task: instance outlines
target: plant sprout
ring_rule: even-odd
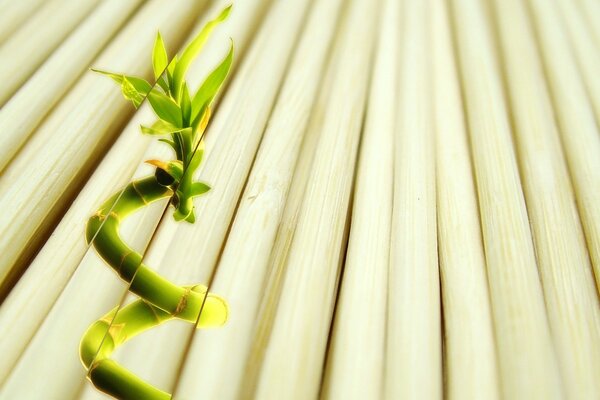
[[[156,169],[153,175],[134,181],[108,199],[89,220],[86,226],[86,239],[123,280],[129,283],[129,290],[141,298],[121,308],[117,307],[90,326],[83,336],[80,346],[80,356],[90,379],[96,388],[119,399],[141,399],[156,400],[171,399],[171,395],[154,387],[109,358],[117,347],[136,335],[169,320],[176,318],[197,324],[197,328],[219,326],[227,321],[228,306],[222,298],[208,292],[204,285],[177,286],[142,264],[143,256],[129,247],[120,237],[119,228],[121,221],[136,211],[160,199],[169,198],[175,210],[173,215],[176,221],[195,222],[193,198],[205,194],[211,187],[203,182],[194,182],[193,177],[202,160],[204,151],[203,136],[211,114],[211,105],[229,73],[233,57],[233,42],[227,55],[208,76],[193,96],[184,78],[191,63],[199,54],[215,27],[229,17],[230,5],[214,19],[206,24],[179,56],[169,61],[161,34],[157,35],[152,56],[155,86],[141,78],[93,69],[111,78],[120,85],[123,94],[137,109],[146,97],[158,118],[151,126],[140,126],[143,134],[162,136],[158,140],[167,144],[174,150],[176,159],[167,161],[148,160]]]

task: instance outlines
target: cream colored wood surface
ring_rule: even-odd
[[[453,25],[456,30],[462,82],[469,125],[469,134],[478,194],[495,330],[500,369],[502,395],[512,399],[561,398],[563,390],[551,337],[523,194],[512,141],[508,117],[496,53],[491,34],[491,27],[486,18],[486,11],[480,2],[469,0],[454,0],[453,5]]]
[[[379,5],[371,1],[349,2],[329,67],[335,73],[326,73],[331,82],[327,106],[323,111],[323,119],[319,126],[320,136],[299,217],[298,224],[289,252],[284,280],[273,328],[260,371],[255,397],[265,399],[287,398],[291,399],[314,398],[319,392],[322,370],[325,360],[328,335],[335,303],[335,294],[345,247],[350,199],[357,151],[371,65],[370,59],[374,46],[374,30]]]
[[[431,63],[428,58],[431,51],[431,17],[429,13],[430,1],[417,2],[403,1],[400,61],[398,86],[397,121],[395,138],[394,197],[389,278],[385,389],[385,398],[437,399],[442,397],[442,377],[440,296],[436,230],[435,147],[432,119]]]
[[[433,0],[432,69],[435,114],[436,150],[436,174],[439,261],[444,324],[445,392],[447,399],[500,399],[498,369],[487,277],[473,172],[469,151],[469,144],[464,116],[464,103],[461,98],[457,62],[453,50],[448,7],[444,0]]]
[[[579,213],[585,234],[588,248],[594,269],[597,288],[600,287],[600,206],[600,134],[599,126],[595,119],[592,107],[587,97],[585,86],[571,51],[567,37],[555,8],[549,7],[543,2],[529,0],[530,14],[535,27],[552,98],[561,134],[561,139],[577,201]]]
[[[393,151],[396,103],[397,95],[396,86],[398,66],[399,24],[399,1],[388,0],[383,3],[369,93],[366,118],[357,167],[349,241],[331,335],[324,380],[321,396],[327,399],[374,399],[382,397],[385,359],[385,349],[387,310],[387,284],[389,261],[393,191]]]
[[[514,120],[514,134],[523,185],[528,208],[538,263],[552,335],[559,360],[567,398],[593,398],[600,390],[600,384],[594,372],[600,370],[600,304],[598,300],[592,269],[586,247],[566,164],[560,148],[560,138],[555,123],[549,95],[535,42],[533,29],[528,23],[526,9],[519,0],[504,0],[495,2],[500,29],[505,71],[508,78],[509,99]]]
[[[3,42],[23,24],[32,17],[39,7],[45,0],[28,0],[24,1],[2,0],[0,3],[0,43]]]
[[[35,73],[10,99],[0,110],[0,142],[0,173],[52,108],[58,102],[71,86],[88,67],[95,56],[104,47],[132,13],[142,4],[142,0],[107,0],[91,13],[64,42],[44,63]]]
[[[4,104],[12,95],[28,78],[36,69],[69,34],[91,11],[99,2],[99,0],[48,0],[31,18],[27,19],[22,26],[0,45],[0,76],[4,77],[0,82],[0,106]]]

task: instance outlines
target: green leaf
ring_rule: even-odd
[[[177,150],[175,142],[171,140],[165,138],[161,138],[157,141],[163,142],[167,144],[171,147],[177,152]]]
[[[142,133],[150,135],[162,135],[171,134],[175,132],[180,131],[181,129],[170,123],[161,119],[157,120],[151,127],[148,127],[141,125],[141,129]]]
[[[191,101],[190,94],[188,88],[187,83],[184,82],[181,97],[181,108],[182,112],[183,124],[187,126],[191,118]]]
[[[191,120],[195,121],[198,116],[200,116],[202,110],[209,106],[212,102],[222,86],[230,70],[233,58],[233,41],[231,41],[229,52],[221,62],[209,75],[205,80],[195,95],[192,101],[192,107]]]
[[[174,98],[178,99],[182,88],[184,75],[195,57],[199,54],[215,27],[228,18],[232,6],[229,5],[214,19],[206,24],[195,38],[190,43],[183,52],[172,73],[173,79],[173,83],[172,85]]]
[[[178,127],[182,127],[182,118],[181,111],[179,107],[171,98],[156,90],[152,90],[148,95],[148,99],[152,107],[158,116],[160,118]]]
[[[195,182],[192,184],[191,193],[191,197],[194,197],[199,196],[209,191],[211,188],[209,185],[203,182]]]
[[[108,76],[121,86],[122,93],[126,99],[131,100],[136,108],[140,105],[151,90],[152,86],[147,81],[142,78],[113,73],[96,69],[92,69],[92,71]]]
[[[159,78],[167,66],[168,62],[168,57],[166,49],[160,32],[158,32],[155,42],[152,55],[152,60],[155,80]]]

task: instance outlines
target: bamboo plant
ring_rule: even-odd
[[[152,386],[109,358],[116,348],[139,333],[175,318],[193,323],[200,327],[220,326],[227,320],[228,306],[223,299],[207,292],[207,287],[201,285],[179,286],[168,281],[143,264],[143,256],[129,247],[119,236],[120,222],[136,211],[160,199],[170,198],[176,221],[195,222],[193,198],[205,194],[211,187],[203,182],[194,182],[193,177],[203,158],[203,134],[211,114],[211,104],[228,74],[233,58],[233,43],[226,56],[205,80],[193,97],[184,78],[191,63],[200,52],[214,28],[229,16],[231,6],[227,6],[215,19],[206,24],[179,57],[175,56],[170,63],[160,32],[156,38],[152,58],[155,80],[155,86],[141,78],[93,69],[111,78],[119,84],[125,98],[131,101],[137,109],[146,97],[158,118],[152,126],[140,126],[143,134],[162,136],[159,140],[174,149],[176,160],[148,160],[156,169],[155,174],[132,182],[109,198],[88,221],[86,228],[86,240],[129,286],[129,290],[141,298],[122,308],[117,307],[90,326],[83,336],[80,347],[80,357],[88,373],[88,377],[96,388],[119,399],[170,399],[171,395]]]

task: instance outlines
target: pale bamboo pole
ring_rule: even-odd
[[[600,134],[600,130],[586,92],[584,83],[573,58],[566,34],[562,28],[559,15],[554,7],[548,7],[548,3],[530,0],[529,4],[532,18],[537,31],[537,40],[541,50],[543,62],[560,131],[562,143],[574,189],[579,212],[595,274],[596,284],[600,288],[600,206]]]
[[[394,197],[388,293],[388,319],[386,357],[385,394],[387,399],[408,398],[421,398],[434,399],[442,397],[442,362],[439,281],[436,230],[435,147],[431,108],[431,69],[429,64],[431,23],[428,12],[431,5],[428,1],[404,1],[402,11],[402,43],[400,71],[398,86],[399,95],[394,158]]]
[[[320,137],[299,218],[298,226],[290,250],[286,274],[279,306],[254,397],[264,399],[279,398],[294,399],[315,398],[319,393],[329,331],[333,314],[338,283],[347,233],[350,199],[364,107],[366,102],[368,83],[379,3],[370,1],[354,1],[349,3],[329,68],[336,71],[327,75],[332,80],[327,104],[319,127]]]
[[[102,3],[66,40],[0,110],[0,129],[3,133],[0,137],[0,173],[37,126],[77,79],[89,66],[94,57],[120,28],[128,18],[141,4],[142,0],[109,0]]]
[[[148,105],[143,105],[111,149],[46,244],[0,309],[0,325],[4,334],[0,335],[0,347],[5,353],[0,374],[0,384],[7,371],[14,363],[67,283],[87,248],[83,239],[83,228],[90,214],[107,195],[117,190],[130,180],[133,172],[143,159],[152,159],[168,157],[163,146],[152,146],[144,155],[149,143],[148,137],[140,135],[139,124],[150,125],[156,117]],[[257,2],[246,2],[247,7],[256,7],[247,15],[241,5],[219,29],[226,32],[221,41],[210,41],[204,50],[201,59],[194,63],[188,74],[188,81],[194,88],[222,57],[223,45],[231,35],[236,40],[236,61],[242,56],[250,36],[249,31],[264,0]],[[80,265],[80,269],[87,270],[90,274],[78,273],[75,286],[84,285],[100,279],[85,263]],[[72,337],[72,341],[66,344],[67,349],[76,348],[83,332],[87,327],[88,319],[82,319],[83,325]],[[88,311],[97,317],[113,305],[101,305]],[[154,212],[145,217],[150,225],[158,223],[159,214]],[[101,294],[113,302],[117,301],[118,295],[115,291]],[[74,324],[82,318],[74,313],[64,324]],[[147,166],[140,168],[136,175],[142,176],[149,171]],[[115,276],[108,275],[107,279],[115,280]],[[199,29],[204,24],[196,24]],[[234,71],[238,61],[233,66]]]
[[[223,399],[238,398],[243,395],[242,382],[245,377],[245,366],[252,343],[252,335],[266,275],[268,274],[269,260],[276,232],[281,220],[287,196],[311,109],[322,79],[322,72],[343,1],[316,2],[309,16],[273,112],[271,116],[232,226],[211,289],[226,298],[232,311],[226,326],[218,331],[196,332],[187,359],[177,394],[183,398],[205,397]]]
[[[502,90],[501,76],[498,67],[489,25],[482,4],[476,0],[454,0],[454,23],[467,110],[473,161],[477,186],[496,338],[500,369],[502,395],[509,399],[558,398],[562,397],[562,386],[556,358],[552,344],[540,280],[537,269],[530,228],[512,144],[508,117]]]
[[[27,144],[0,177],[0,190],[4,194],[0,200],[0,208],[13,211],[0,216],[0,231],[4,232],[0,240],[0,253],[4,254],[0,261],[0,292],[7,290],[14,275],[19,273],[26,259],[37,246],[51,227],[52,222],[64,209],[70,197],[74,195],[85,177],[115,135],[117,130],[131,113],[130,107],[114,87],[114,82],[93,74],[85,74],[37,130]],[[93,64],[98,67],[119,71],[127,71],[135,75],[148,76],[151,71],[150,55],[156,32],[159,28],[168,44],[180,42],[197,13],[200,3],[196,0],[183,1],[176,8],[167,0],[148,2],[137,15]]]
[[[321,397],[327,399],[381,399],[383,394],[387,308],[387,287],[389,263],[393,194],[393,151],[397,85],[400,6],[398,0],[386,0],[383,6],[378,33],[379,37],[372,72],[366,119],[358,160],[348,247],[339,297],[337,302]]]
[[[486,268],[476,194],[470,155],[458,74],[452,41],[448,9],[445,0],[435,0],[433,11],[432,56],[433,70],[434,116],[436,136],[436,173],[438,236],[444,327],[445,393],[449,399],[496,399],[500,398],[498,369]]]
[[[268,271],[259,308],[256,318],[257,322],[252,337],[252,347],[247,358],[244,378],[240,388],[241,398],[246,399],[252,399],[255,392],[260,370],[277,312],[277,308],[280,296],[290,248],[296,229],[306,187],[312,168],[314,158],[321,133],[320,129],[326,112],[333,79],[336,72],[334,68],[326,68],[327,73],[322,79],[318,97],[311,110],[310,120],[306,130],[298,159],[296,163],[291,184],[280,223],[276,234],[271,253],[269,257]],[[341,33],[338,27],[337,36]]]
[[[44,0],[28,0],[24,1],[2,0],[0,3],[0,44],[3,42],[27,20],[32,17]]]
[[[554,7],[557,14],[561,16],[564,28],[566,30],[570,40],[569,42],[574,53],[586,88],[587,93],[593,106],[597,123],[600,124],[600,50],[594,42],[592,32],[586,24],[583,16],[571,1],[561,0],[555,0],[546,5],[548,7]],[[596,24],[600,23],[600,20],[596,19]],[[600,14],[595,17],[600,19]]]
[[[496,0],[495,5],[505,63],[505,71],[514,121],[516,145],[531,223],[550,325],[562,373],[566,398],[593,398],[600,395],[600,382],[597,378],[597,373],[600,369],[600,308],[591,265],[577,211],[575,200],[563,154],[539,55],[525,7],[519,0]]]
[[[600,3],[595,0],[578,0],[578,7],[583,14],[586,18],[587,25],[591,31],[594,40],[596,45],[596,51],[600,50],[600,24],[598,24],[598,19],[600,15]]]
[[[0,107],[4,104],[10,97],[29,77],[37,68],[87,15],[98,4],[99,0],[49,0],[37,12],[0,46],[0,76],[4,77],[0,82]]]

